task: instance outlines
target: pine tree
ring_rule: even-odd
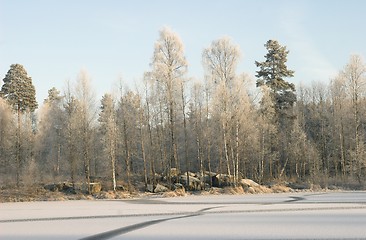
[[[5,99],[17,110],[23,112],[27,110],[33,112],[38,106],[35,95],[35,87],[33,86],[31,77],[29,77],[25,69],[22,65],[18,64],[12,64],[4,79],[3,78],[4,83],[1,89],[1,96]]]
[[[268,52],[265,56],[265,62],[260,62],[256,61],[255,65],[260,68],[257,72],[257,87],[266,86],[269,91],[269,100],[271,101],[274,108],[274,114],[267,124],[277,127],[278,132],[277,137],[282,141],[276,141],[275,148],[271,147],[271,150],[269,154],[275,157],[270,164],[270,173],[273,171],[275,177],[281,177],[287,168],[289,157],[286,149],[289,143],[290,134],[292,129],[295,117],[293,106],[296,101],[295,87],[294,84],[288,82],[283,79],[294,76],[294,71],[288,69],[286,64],[289,51],[285,47],[280,45],[276,40],[270,40],[264,45]],[[274,139],[268,134],[265,138],[270,139]],[[272,170],[271,167],[274,162],[275,163]],[[264,103],[262,98],[262,108]],[[276,154],[278,150],[279,155]]]
[[[273,91],[277,91],[286,90],[290,89],[294,91],[294,85],[287,82],[282,78],[293,77],[294,71],[288,70],[286,65],[287,59],[287,54],[290,52],[285,49],[287,48],[282,46],[275,40],[270,40],[264,45],[269,52],[265,55],[266,60],[264,62],[260,62],[256,61],[255,64],[261,69],[257,73],[256,77],[258,77],[257,86],[266,85],[270,87]]]
[[[38,106],[35,96],[35,89],[32,83],[32,79],[28,75],[26,71],[22,65],[18,64],[12,64],[4,79],[3,78],[4,83],[1,89],[0,94],[13,108],[17,113],[17,129],[15,146],[16,177],[16,181],[17,187],[19,187],[20,181],[20,176],[25,160],[28,156],[24,156],[25,150],[30,146],[30,149],[32,149],[32,145],[31,147],[29,141],[22,140],[21,132],[21,117],[22,113],[27,112],[33,112]],[[29,156],[33,155],[32,150]]]
[[[285,46],[281,46],[276,40],[270,40],[264,45],[268,51],[268,52],[265,56],[266,61],[262,62],[255,61],[256,66],[260,68],[256,75],[257,79],[257,88],[265,85],[269,87],[271,91],[272,99],[274,103],[277,116],[279,118],[286,116],[287,118],[292,116],[291,110],[293,105],[296,102],[295,85],[284,80],[284,78],[293,77],[294,75],[294,71],[288,69],[286,64],[287,60],[287,56],[289,52]]]

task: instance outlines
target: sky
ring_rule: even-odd
[[[92,86],[98,100],[104,93],[111,92],[121,78],[132,90],[142,82],[143,72],[149,71],[155,43],[162,28],[168,26],[181,37],[185,48],[185,55],[189,63],[188,76],[198,81],[204,78],[201,60],[202,51],[213,41],[225,36],[231,37],[234,43],[240,46],[242,56],[237,73],[246,72],[255,81],[256,67],[254,61],[264,61],[265,49],[264,44],[270,39],[276,40],[290,51],[287,64],[288,68],[295,71],[295,77],[287,80],[297,85],[302,84],[308,85],[314,82],[328,83],[347,63],[352,53],[366,57],[366,13],[366,1],[359,0],[196,0],[63,0],[0,0],[0,87],[11,64],[18,63],[24,66],[35,85],[37,98],[40,105],[47,96],[47,91],[53,87],[63,91],[67,81],[75,82],[81,70],[87,71],[91,79]]]

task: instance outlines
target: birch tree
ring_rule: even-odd
[[[64,97],[65,96],[63,105],[64,111],[64,118],[65,118],[63,130],[65,140],[65,144],[67,151],[65,155],[68,161],[70,178],[74,187],[76,182],[78,174],[78,167],[79,163],[78,152],[79,154],[78,146],[79,138],[80,134],[78,124],[78,117],[79,119],[78,113],[80,106],[79,101],[75,97],[72,92],[71,86],[68,80],[64,93]]]
[[[157,155],[155,154],[156,152],[156,144],[154,144],[152,127],[153,117],[151,116],[152,112],[151,106],[152,90],[151,88],[153,84],[151,82],[151,75],[148,71],[144,74],[144,78],[143,80],[144,84],[145,108],[146,115],[145,117],[148,135],[148,145],[149,153],[147,158],[150,159],[150,170],[151,180],[150,185],[151,183],[153,188],[152,190],[155,188],[156,184],[156,170],[155,159]]]
[[[345,79],[347,87],[348,93],[351,99],[352,106],[353,124],[352,122],[353,130],[353,141],[354,143],[351,152],[352,163],[351,166],[351,174],[355,174],[358,180],[361,181],[361,176],[362,174],[361,169],[364,167],[366,159],[364,141],[363,142],[364,136],[363,128],[361,120],[363,113],[361,104],[365,98],[366,92],[366,66],[363,60],[360,56],[356,55],[351,55],[349,62],[341,73],[341,76]]]
[[[62,156],[62,132],[63,128],[64,120],[62,105],[63,96],[61,96],[59,91],[55,88],[51,88],[48,92],[48,97],[44,100],[44,104],[38,112],[38,129],[36,137],[37,139],[37,147],[38,157],[41,159],[38,161],[42,167],[43,177],[48,177],[44,175],[51,175],[55,181],[59,178],[61,172]]]
[[[151,65],[152,69],[151,74],[152,72],[153,79],[157,82],[161,92],[164,94],[164,97],[168,114],[169,131],[170,139],[170,147],[169,151],[170,159],[168,162],[168,173],[170,176],[170,170],[173,163],[178,170],[180,167],[177,152],[176,127],[177,107],[179,88],[179,83],[184,77],[187,72],[187,68],[188,64],[184,55],[184,48],[181,40],[178,35],[168,28],[163,28],[159,34],[159,38],[155,43],[154,52]]]
[[[240,58],[240,53],[239,46],[233,44],[230,38],[226,37],[213,41],[209,47],[203,50],[202,56],[202,60],[205,72],[205,77],[215,84],[214,92],[215,104],[220,116],[219,117],[220,121],[221,121],[224,156],[226,162],[227,174],[232,175],[230,163],[234,159],[230,158],[229,145],[229,140],[228,135],[231,122],[231,117],[233,113],[230,104],[230,99],[233,93],[234,81],[236,77],[236,68]]]
[[[88,186],[88,193],[91,193],[90,184],[91,169],[92,151],[92,147],[93,129],[95,125],[95,121],[97,116],[95,97],[95,95],[91,87],[91,82],[90,78],[88,74],[85,70],[81,70],[79,74],[76,84],[75,92],[75,96],[78,100],[79,104],[79,126],[80,130],[81,146],[81,151],[86,182]]]
[[[127,179],[128,190],[132,191],[131,177],[133,170],[138,170],[139,166],[137,162],[138,155],[137,151],[137,146],[139,142],[139,137],[140,133],[138,128],[140,116],[138,110],[140,106],[139,103],[140,97],[133,92],[128,89],[124,94],[122,90],[121,91],[123,94],[120,99],[118,109],[118,126],[121,137],[120,148],[120,155],[122,155],[124,159]],[[135,164],[133,164],[133,160],[136,160]]]
[[[330,82],[330,93],[332,101],[333,114],[332,116],[333,124],[334,132],[333,130],[334,152],[334,161],[335,173],[336,177],[339,171],[344,180],[349,171],[347,166],[350,166],[349,162],[349,158],[347,152],[348,147],[346,141],[347,136],[346,133],[348,122],[348,112],[349,106],[347,102],[346,82],[341,73],[340,73]]]

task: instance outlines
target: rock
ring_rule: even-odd
[[[166,187],[160,184],[157,184],[157,185],[154,190],[155,193],[167,192],[169,189]]]
[[[244,187],[244,192],[247,193],[252,194],[256,193],[255,189],[252,187],[246,187],[245,189]]]
[[[331,185],[327,188],[330,190],[339,190],[339,188],[338,187],[334,185]],[[319,191],[320,189],[320,185],[319,188],[315,189]],[[314,186],[312,189],[314,190]]]
[[[59,191],[61,191],[67,194],[76,194],[76,192],[75,188],[72,183],[67,182],[63,182],[65,183],[58,184]]]
[[[196,177],[197,176],[196,173],[190,172],[188,172],[188,175],[191,177]],[[181,175],[183,175],[187,176],[187,172],[186,172]]]
[[[146,191],[153,193],[154,192],[154,188],[153,184],[147,184]]]
[[[49,191],[55,192],[59,190],[57,184],[48,184],[44,186],[44,190],[45,189]]]
[[[198,178],[194,177],[189,177],[189,187],[188,185],[187,176],[185,175],[181,175],[180,178],[180,182],[182,182],[184,186],[186,186],[187,189],[195,191],[197,190],[201,190],[202,189],[201,182]]]
[[[243,188],[250,187],[259,187],[260,185],[252,180],[250,179],[242,179],[240,180],[240,184]]]
[[[217,174],[217,175],[212,177],[212,182],[214,187],[220,187],[231,186],[234,180],[232,175],[224,174]]]
[[[289,183],[287,186],[293,189],[302,190],[306,189],[310,189],[311,187],[311,185],[307,183]]]
[[[217,173],[213,172],[205,171],[204,174],[208,176],[213,177],[217,175]]]

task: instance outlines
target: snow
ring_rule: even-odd
[[[94,235],[112,231],[113,239],[274,239],[315,238],[339,239],[346,238],[362,238],[366,236],[366,192],[336,192],[319,194],[305,193],[268,194],[252,195],[226,195],[192,196],[173,198],[145,198],[130,200],[106,200],[84,201],[11,203],[0,203],[0,239],[78,239],[93,236],[89,239],[104,239]]]

